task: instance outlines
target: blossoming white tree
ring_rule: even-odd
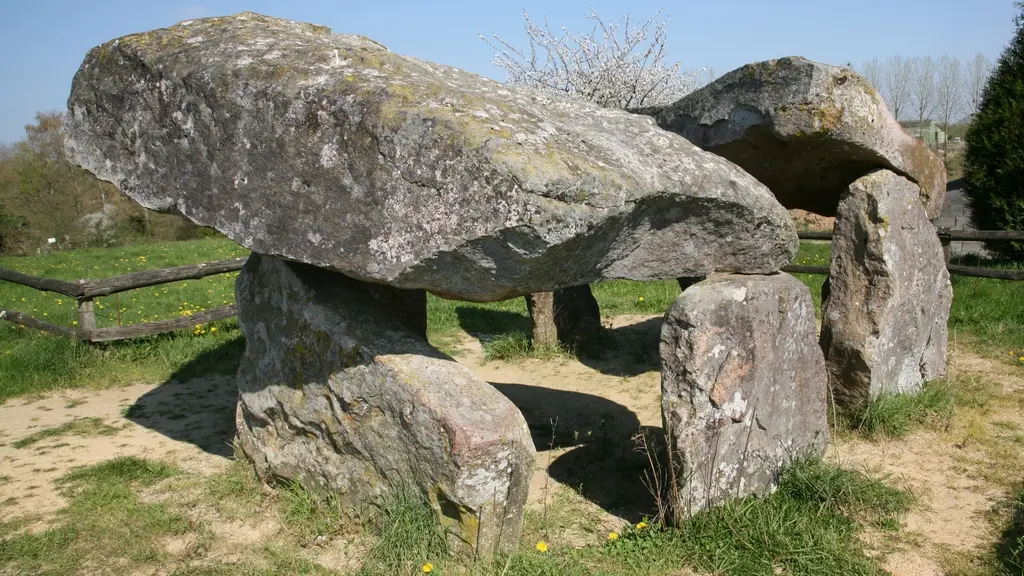
[[[506,70],[508,83],[525,85],[593,102],[605,107],[624,109],[673,103],[698,87],[697,74],[682,71],[678,62],[670,64],[666,61],[666,26],[668,19],[658,22],[661,11],[638,27],[631,27],[628,14],[620,23],[606,24],[592,8],[587,18],[595,23],[589,35],[570,34],[563,25],[560,35],[553,33],[545,18],[543,28],[534,23],[524,10],[529,47],[528,51],[520,50],[494,33],[497,45],[480,34],[481,39],[495,50],[494,64]],[[706,77],[706,68],[699,73]]]

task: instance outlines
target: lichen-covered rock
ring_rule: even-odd
[[[897,393],[918,392],[923,382],[944,375],[946,366],[947,326],[952,298],[952,290],[940,242],[935,229],[916,200],[916,188],[911,182],[887,170],[879,170],[859,179],[851,185],[839,204],[834,231],[828,284],[823,296],[821,341],[836,403],[846,407],[855,407],[884,391]]]
[[[842,193],[853,181],[875,169],[886,168],[917,182],[920,198],[929,217],[938,217],[945,196],[946,174],[942,160],[917,139],[906,133],[889,111],[883,99],[865,79],[849,69],[817,63],[796,56],[744,65],[669,106],[638,111],[655,116],[659,125],[680,134],[701,147],[733,161],[769,187],[786,208],[797,208],[832,217]]]
[[[334,34],[324,27],[246,14],[189,21],[172,27],[119,38],[90,50],[73,81],[66,124],[68,157],[150,209],[178,212],[196,223],[216,229],[252,250],[339,271],[354,278],[469,300],[498,300],[611,278],[648,279],[701,275],[715,271],[772,272],[791,261],[798,243],[791,221],[768,189],[735,165],[659,128],[648,118],[579,101],[554,99],[530,88],[505,85],[464,71],[396,54],[364,37]]]
[[[529,430],[519,410],[508,399],[469,370],[436,350],[378,305],[363,283],[315,267],[255,254],[249,258],[237,280],[239,319],[247,344],[238,375],[240,394],[237,417],[239,443],[262,477],[297,480],[308,487],[334,491],[348,504],[363,502],[391,490],[412,489],[426,495],[449,530],[456,550],[487,558],[499,548],[514,548],[518,541],[535,453]]]
[[[766,276],[721,275],[690,286],[675,300],[665,317],[661,335],[663,417],[679,485],[674,511],[679,522],[693,513],[736,497],[774,491],[780,468],[797,456],[821,453],[827,443],[827,379],[822,352],[818,345],[815,312],[810,292],[802,282],[786,274]]]

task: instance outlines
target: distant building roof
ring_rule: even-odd
[[[899,124],[905,128],[930,127],[936,124],[934,120],[925,120],[923,121],[900,121]]]

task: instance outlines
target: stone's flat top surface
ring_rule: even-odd
[[[885,168],[900,174],[919,184],[920,197],[930,217],[938,216],[945,195],[946,175],[942,160],[900,126],[883,100],[866,79],[847,68],[817,63],[797,56],[748,64],[725,75],[667,107],[637,110],[656,117],[660,124],[738,164],[771,188],[785,206],[832,216],[844,187],[873,169]]]
[[[75,78],[68,103],[67,148],[72,159],[149,208],[178,212],[197,223],[214,228],[255,251],[334,269],[354,278],[408,288],[423,288],[458,298],[491,300],[611,278],[649,279],[694,276],[714,271],[771,272],[791,261],[798,243],[787,214],[767,188],[734,164],[657,127],[651,119],[582,102],[551,99],[532,89],[508,86],[458,69],[396,54],[366,37],[335,34],[325,27],[245,13],[228,17],[201,19],[114,40],[90,50]]]

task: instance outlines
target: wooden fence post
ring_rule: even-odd
[[[78,312],[79,320],[78,331],[82,340],[90,340],[93,331],[96,327],[94,308],[94,303],[92,298],[84,299],[78,301]]]

